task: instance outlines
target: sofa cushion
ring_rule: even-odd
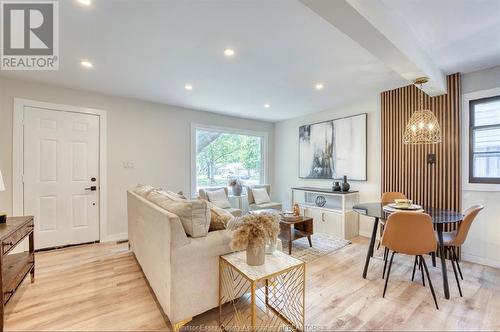
[[[207,235],[210,224],[211,214],[206,202],[201,200],[189,200],[176,197],[164,191],[156,190],[151,190],[147,196],[147,199],[168,211],[178,216],[180,219],[186,234],[192,237],[202,237]]]
[[[219,189],[215,190],[205,191],[209,201],[215,205],[223,209],[227,208],[231,208],[231,205],[226,195],[226,193],[224,189]]]
[[[281,203],[273,202],[269,202],[267,203],[259,204],[257,205],[259,209],[270,209],[281,210],[282,208],[282,207]]]
[[[264,188],[251,188],[255,203],[259,205],[264,203],[268,203],[271,201],[266,189]]]
[[[146,197],[151,191],[155,189],[153,186],[149,185],[138,184],[134,190],[135,193],[142,197]]]
[[[230,212],[226,210],[221,208],[210,202],[206,201],[207,204],[210,209],[211,213],[211,219],[210,223],[209,232],[213,231],[222,230],[226,229],[226,226],[229,221],[234,217]]]

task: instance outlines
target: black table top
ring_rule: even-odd
[[[359,191],[352,191],[354,190],[346,191],[333,191],[332,188],[327,188],[309,187],[293,187],[290,189],[295,190],[307,191],[316,192],[326,193],[337,194],[349,194],[356,193]]]
[[[433,208],[423,207],[426,213],[430,215],[432,219],[434,224],[442,224],[458,222],[463,220],[463,214],[455,211]],[[358,213],[364,215],[371,217],[383,219],[387,219],[391,212],[388,212],[382,209],[384,205],[380,202],[375,202],[371,203],[364,203],[353,206],[353,210]]]

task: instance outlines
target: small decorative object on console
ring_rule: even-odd
[[[335,181],[333,186],[332,189],[334,191],[341,191],[341,187],[339,182],[337,181]]]
[[[324,196],[318,195],[315,200],[315,204],[319,207],[324,207],[325,203],[326,205],[326,200]]]
[[[242,185],[239,179],[240,178],[233,178],[228,181],[228,186],[231,187],[233,195],[236,196],[241,196],[242,192]]]
[[[300,216],[300,208],[298,203],[295,203],[293,206],[293,212],[294,216]]]
[[[342,191],[346,192],[349,191],[350,187],[350,185],[347,181],[347,176],[344,176],[343,178],[342,187]]]

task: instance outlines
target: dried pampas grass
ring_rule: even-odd
[[[244,216],[234,219],[228,224],[227,229],[235,231],[230,245],[233,250],[243,250],[250,246],[261,246],[271,242],[276,242],[278,236],[280,232],[279,219],[279,214],[261,214],[257,215],[249,214]]]

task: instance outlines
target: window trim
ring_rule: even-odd
[[[468,93],[462,96],[462,109],[463,121],[462,128],[463,132],[462,137],[462,162],[463,170],[462,174],[463,182],[463,190],[470,191],[500,191],[500,180],[489,178],[474,178],[472,175],[472,165],[473,159],[471,158],[473,153],[472,148],[473,141],[472,136],[474,131],[473,128],[478,129],[476,128],[489,127],[487,126],[483,126],[473,127],[473,121],[472,114],[474,102],[483,101],[486,99],[493,99],[500,98],[500,87],[496,88]]]
[[[269,180],[268,176],[269,172],[268,138],[269,134],[267,132],[263,132],[239,128],[210,125],[195,123],[191,123],[191,162],[190,197],[194,198],[198,196],[196,181],[196,131],[199,130],[214,131],[231,134],[254,136],[262,138],[261,157],[262,162],[261,165],[261,183],[267,183]]]

